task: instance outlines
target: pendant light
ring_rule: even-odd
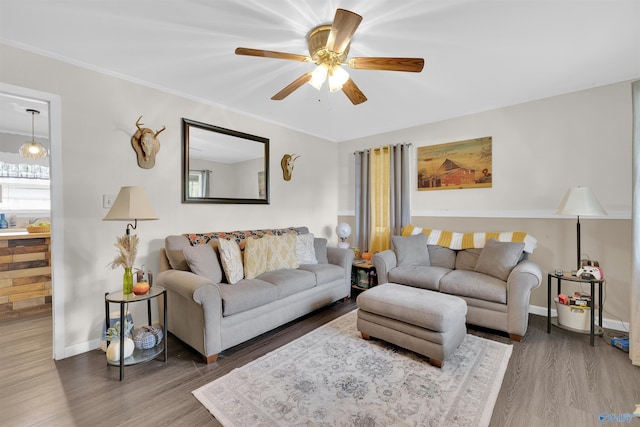
[[[35,141],[34,122],[34,118],[36,114],[40,114],[40,111],[33,109],[27,109],[26,111],[32,114],[32,136],[31,141],[26,142],[20,147],[19,151],[20,155],[26,158],[35,159],[43,159],[47,157],[47,151],[43,145]]]

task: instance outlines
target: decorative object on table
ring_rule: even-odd
[[[372,256],[371,252],[363,252],[361,255],[363,260],[370,261],[372,257]]]
[[[133,220],[134,224],[129,223],[126,227],[126,231],[124,236],[118,237],[115,245],[118,249],[119,253],[110,264],[113,269],[120,266],[125,269],[123,280],[123,293],[128,294],[133,292],[133,275],[132,270],[136,255],[137,249],[138,239],[137,235],[131,235],[130,229],[137,229],[137,220],[157,220],[158,218],[153,211],[151,207],[147,196],[143,186],[127,186],[121,188],[110,210],[103,220],[112,220],[129,221]]]
[[[43,221],[42,221],[37,224],[30,224],[26,226],[26,229],[28,233],[49,233],[51,230],[51,224],[47,222]]]
[[[47,157],[47,151],[45,147],[41,144],[35,140],[34,123],[35,115],[40,113],[40,111],[33,109],[27,109],[26,112],[31,113],[32,117],[32,136],[31,140],[22,144],[19,150],[20,156],[31,159],[43,159]]]
[[[218,419],[229,425],[380,425],[485,426],[489,425],[493,411],[513,349],[510,345],[468,334],[441,369],[431,366],[421,355],[376,340],[364,341],[356,327],[356,312],[353,311],[266,355],[233,371],[194,391],[194,396]]]
[[[351,228],[349,224],[347,223],[339,223],[336,228],[336,232],[339,238],[340,238],[340,242],[337,244],[338,248],[348,249],[350,244],[346,242],[346,239],[350,236],[351,232]]]
[[[139,122],[143,116],[140,116],[136,122],[137,132],[131,137],[131,143],[136,153],[139,167],[147,169],[153,168],[155,165],[155,158],[160,149],[160,143],[157,136],[167,128],[164,126],[156,132],[148,128],[141,128],[144,124]]]
[[[354,259],[361,259],[361,252],[359,248],[353,248],[354,254]]]
[[[156,326],[143,326],[135,331],[133,335],[133,340],[135,348],[142,349],[149,349],[154,347],[162,342],[163,337],[163,333],[161,328]]]
[[[556,213],[560,215],[571,215],[577,217],[576,229],[577,235],[577,269],[581,269],[581,239],[580,216],[603,216],[607,214],[590,187],[578,187],[569,189],[561,203]]]
[[[106,356],[109,361],[116,362],[120,360],[120,331],[121,323],[119,320],[115,325],[107,330],[106,335],[107,340],[110,342],[107,348]],[[135,345],[131,337],[131,332],[133,328],[133,323],[125,320],[125,324],[124,355],[125,359],[133,354]]]
[[[113,328],[120,320],[120,310],[115,311],[111,311],[109,314],[109,328]],[[103,324],[102,334],[101,336],[100,347],[102,351],[106,352],[107,348],[107,335],[106,337],[107,330],[105,325]],[[131,313],[127,310],[125,314],[125,318],[127,323],[134,325],[133,320]]]
[[[291,180],[294,167],[294,161],[301,156],[294,154],[285,154],[281,161],[281,165],[283,172],[283,177],[286,182]]]
[[[492,137],[481,137],[472,139],[441,144],[417,147],[417,166],[418,176],[417,183],[419,191],[446,190],[473,188],[487,188],[492,187]]]

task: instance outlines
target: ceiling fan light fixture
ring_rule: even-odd
[[[321,64],[312,72],[312,76],[309,84],[318,90],[320,90],[322,85],[327,79],[328,71],[326,64]]]
[[[47,151],[43,145],[35,141],[34,130],[34,120],[35,114],[40,114],[39,110],[31,109],[26,109],[27,112],[31,113],[32,117],[32,136],[31,140],[26,142],[22,144],[19,150],[19,154],[23,157],[31,159],[43,159],[47,157]]]
[[[329,72],[328,80],[329,84],[329,88],[330,92],[334,92],[342,89],[343,85],[349,80],[349,75],[347,71],[339,65],[334,65]]]

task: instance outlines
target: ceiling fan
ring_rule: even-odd
[[[342,90],[351,102],[355,105],[365,102],[367,98],[349,76],[348,72],[341,66],[345,64],[354,69],[417,72],[421,72],[424,65],[424,58],[368,57],[356,57],[347,59],[351,39],[362,20],[362,16],[344,9],[337,9],[332,25],[320,25],[311,30],[306,37],[310,56],[257,49],[239,47],[234,51],[238,55],[253,56],[315,63],[317,66],[314,71],[302,75],[272,97],[271,100],[282,100],[304,84],[308,83],[319,90],[327,79],[330,92]]]

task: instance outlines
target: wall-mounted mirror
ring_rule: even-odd
[[[269,139],[183,118],[183,203],[224,203],[269,204]]]

